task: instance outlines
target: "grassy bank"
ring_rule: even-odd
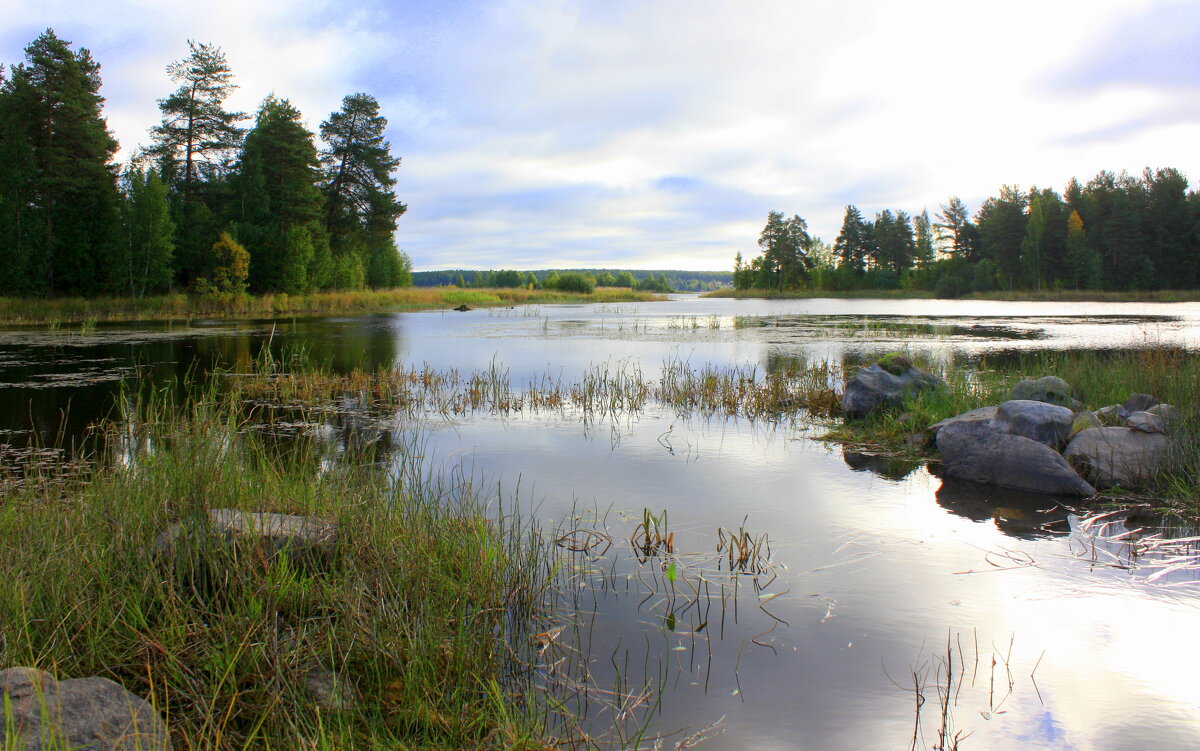
[[[1116,291],[1090,290],[1015,290],[971,293],[955,299],[972,300],[1094,302],[1185,302],[1200,301],[1200,290]],[[722,289],[705,293],[700,296],[745,299],[803,299],[826,298],[851,299],[935,299],[937,294],[928,290],[900,290],[896,289],[835,291],[831,290],[802,290],[782,292],[758,289],[744,290]]]
[[[383,312],[454,307],[462,304],[479,307],[531,304],[646,301],[664,299],[662,295],[633,291],[626,288],[598,288],[590,294],[543,290],[511,289],[462,289],[451,287],[410,287],[388,290],[366,290],[289,295],[285,293],[257,295],[187,295],[182,293],[140,298],[56,298],[50,299],[0,298],[0,324],[28,324],[56,326],[60,324],[131,321],[175,321],[208,318],[260,318],[304,315]]]
[[[64,679],[95,675],[107,676],[152,702],[166,719],[176,749],[542,748],[536,741],[545,721],[524,676],[546,573],[536,536],[512,519],[488,519],[469,481],[424,474],[416,461],[404,461],[404,476],[395,484],[372,466],[370,452],[329,458],[301,442],[282,450],[248,432],[238,405],[209,399],[183,411],[157,409],[108,437],[117,454],[137,459],[77,481],[32,483],[4,498],[0,518],[0,666],[38,666]],[[313,515],[340,525],[333,554],[319,565],[300,557],[246,555],[210,540],[182,555],[156,549],[156,536],[173,523],[198,518],[214,507]],[[314,668],[339,677],[344,705],[322,708],[305,686]]]

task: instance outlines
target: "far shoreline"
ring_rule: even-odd
[[[1142,302],[1200,302],[1200,289],[1182,290],[1131,291],[1075,290],[1027,290],[976,292],[953,298],[940,298],[931,290],[872,289],[850,290],[820,290],[812,289],[783,291],[755,289],[747,290],[720,289],[702,293],[700,297],[743,299],[789,300],[794,299],[930,299],[1020,302],[1108,302],[1119,303]]]

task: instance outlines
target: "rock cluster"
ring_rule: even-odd
[[[1026,491],[1083,497],[1094,495],[1097,489],[1118,486],[1127,489],[1143,489],[1179,460],[1179,446],[1166,432],[1180,411],[1150,395],[1134,393],[1122,405],[1110,405],[1091,412],[1079,407],[1066,382],[1051,376],[1022,382],[1012,389],[1011,399],[999,405],[979,408],[931,425],[942,460],[944,476]]]
[[[934,375],[916,368],[908,358],[902,355],[889,355],[873,365],[863,368],[847,382],[841,401],[842,410],[845,415],[855,418],[864,417],[882,408],[898,406],[904,398],[920,391],[927,390],[943,384],[942,380]]]

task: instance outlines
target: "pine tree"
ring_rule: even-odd
[[[34,203],[37,176],[31,139],[32,108],[37,99],[29,82],[27,71],[18,67],[6,81],[0,68],[0,294],[23,295],[44,292],[44,275],[38,272],[35,262],[41,258],[42,250],[44,213]]]
[[[344,97],[341,109],[320,125],[321,138],[328,144],[320,156],[323,171],[324,221],[333,252],[337,257],[358,256],[367,269],[367,283],[374,287],[396,286],[404,277],[402,270],[407,258],[397,250],[393,237],[397,220],[406,209],[393,192],[395,181],[394,173],[401,161],[390,154],[390,146],[384,138],[387,120],[380,115],[377,100],[366,94],[358,93]]]
[[[154,141],[145,154],[157,165],[159,173],[173,194],[173,219],[177,227],[176,263],[180,280],[184,285],[211,271],[211,245],[217,238],[228,197],[227,181],[232,176],[234,155],[242,144],[245,132],[239,125],[246,117],[246,113],[227,111],[223,103],[237,88],[223,51],[218,47],[188,40],[189,56],[167,65],[167,75],[179,88],[158,102],[163,117],[161,123],[150,130]]]

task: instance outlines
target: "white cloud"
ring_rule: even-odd
[[[1174,13],[1175,24],[1161,33],[1174,49],[1196,34],[1200,16],[1178,13],[1181,3],[1096,0],[1085,7],[1060,0],[1015,0],[1002,6],[941,0],[902,4],[876,0],[734,4],[668,0],[602,3],[528,0],[487,5],[359,3],[215,0],[203,7],[122,0],[103,8],[62,0],[37,6],[19,0],[3,43],[3,59],[18,60],[21,46],[47,24],[93,51],[104,67],[110,123],[129,147],[158,119],[153,100],[170,91],[162,66],[184,55],[188,37],[222,45],[242,87],[233,105],[250,111],[271,90],[296,102],[313,128],[352,90],[376,93],[392,123],[391,137],[402,157],[399,191],[410,207],[397,234],[419,267],[594,265],[728,267],[736,250],[750,251],[768,208],[803,215],[816,233],[832,241],[848,201],[870,214],[885,208],[933,211],[953,193],[974,202],[1006,183],[1060,187],[1071,175],[1086,179],[1101,169],[1139,169],[1148,164],[1195,172],[1191,133],[1200,115],[1188,86],[1156,86],[1151,75],[1116,81],[1120,65],[1104,58],[1103,42],[1148,12]],[[699,191],[665,190],[658,181],[667,176],[689,178],[709,186]],[[1054,84],[1080,69],[1071,88]],[[1138,47],[1154,48],[1155,38],[1141,38]]]

